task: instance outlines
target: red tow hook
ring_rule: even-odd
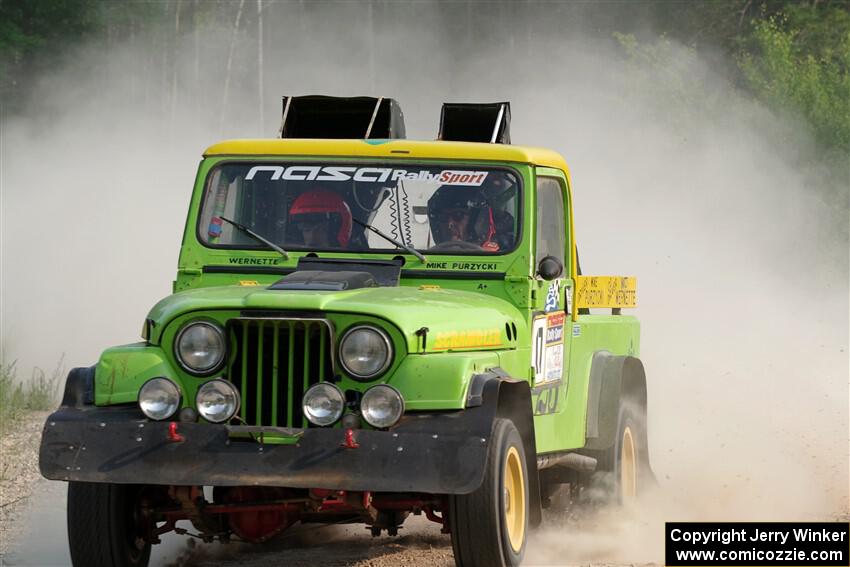
[[[176,422],[170,422],[168,430],[168,442],[181,442],[185,440],[184,436],[178,433],[177,429],[179,424]]]
[[[345,430],[345,438],[344,442],[339,445],[348,449],[355,449],[361,447],[356,441],[354,435],[354,431],[351,427]]]

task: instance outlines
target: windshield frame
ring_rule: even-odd
[[[362,166],[366,164],[377,167],[384,166],[394,167],[417,166],[473,167],[485,169],[489,171],[502,171],[513,175],[517,182],[516,238],[513,247],[495,252],[463,250],[437,251],[416,248],[409,242],[410,246],[426,256],[501,257],[514,253],[525,243],[525,181],[521,172],[514,167],[501,163],[470,161],[450,161],[442,159],[423,159],[407,161],[389,159],[377,160],[336,160],[331,157],[319,160],[314,157],[306,159],[283,155],[272,158],[267,156],[228,158],[218,160],[208,168],[202,187],[202,192],[195,212],[195,238],[198,244],[207,249],[258,252],[268,252],[272,250],[264,245],[213,244],[202,238],[202,213],[211,193],[210,188],[214,175],[219,168],[229,165],[272,164],[286,165],[290,164],[328,166]],[[359,250],[347,250],[338,248],[309,248],[289,245],[286,250],[289,255],[305,255],[311,253],[325,253],[358,255],[371,254],[411,254],[402,248],[375,248]]]

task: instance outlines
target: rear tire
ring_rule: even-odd
[[[150,558],[151,544],[144,541],[144,525],[138,512],[142,486],[96,483],[70,482],[68,487],[67,510],[68,536],[73,567],[147,567]]]
[[[470,494],[450,497],[449,523],[455,560],[457,567],[515,567],[519,565],[524,554],[528,529],[529,507],[529,487],[524,448],[519,434],[512,421],[505,419],[495,419],[483,482],[479,488]]]
[[[645,409],[624,399],[619,405],[617,432],[614,445],[599,456],[597,470],[608,474],[611,480],[612,496],[617,504],[633,504],[651,483],[652,475],[649,464]]]

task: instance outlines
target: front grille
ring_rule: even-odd
[[[321,319],[244,319],[233,319],[227,324],[230,343],[236,354],[231,359],[228,376],[241,393],[240,417],[248,425],[308,427],[301,405],[304,392],[312,385],[330,378],[333,372],[332,329],[328,321]]]

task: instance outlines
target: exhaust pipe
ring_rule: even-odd
[[[537,462],[538,470],[541,470],[557,466],[583,472],[592,472],[596,470],[597,464],[597,459],[588,456],[573,452],[559,453],[537,456]]]

